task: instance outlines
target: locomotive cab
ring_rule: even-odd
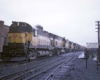
[[[34,36],[35,38],[36,34],[36,30],[33,28],[28,24],[24,22],[12,22],[11,26],[9,27],[8,40],[8,49],[3,51],[2,56],[2,60],[7,61],[9,61],[12,57],[16,58],[14,57],[20,57],[24,56],[25,57],[21,58],[22,60],[26,58],[28,53],[28,50],[30,46],[30,44],[32,41],[32,37]],[[10,58],[7,58],[8,57]]]
[[[33,40],[32,39],[31,34],[32,36],[34,31],[35,32],[35,30],[33,30],[31,26],[29,24],[20,22],[12,22],[12,24],[9,29],[8,37],[9,39],[8,38],[8,43],[10,47],[8,48],[17,48],[15,49],[21,48],[29,41]]]

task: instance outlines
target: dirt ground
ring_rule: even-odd
[[[97,69],[97,66],[95,61],[91,58],[89,58],[87,64],[87,69],[86,66],[86,60],[81,58],[77,58],[74,62],[73,60],[72,67],[73,65],[73,69],[69,70],[70,71],[65,73],[67,74],[65,74],[63,80],[100,80],[100,66],[98,67],[99,69]]]

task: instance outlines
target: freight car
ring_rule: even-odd
[[[43,27],[39,25],[36,26],[36,28],[34,28],[29,24],[25,22],[16,22],[14,21],[9,28],[9,32],[7,38],[9,39],[5,41],[8,41],[8,45],[5,46],[4,44],[3,51],[1,54],[1,59],[4,61],[14,61],[12,60],[16,61],[17,59],[17,61],[28,60],[35,59],[40,56],[48,56],[57,55],[61,53],[66,51],[66,39],[57,35],[53,34],[43,30]]]

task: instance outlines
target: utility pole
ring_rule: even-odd
[[[98,31],[97,30],[98,34],[98,45],[97,58],[97,68],[98,70],[98,66],[100,62],[100,21],[96,21],[98,28],[97,27]]]

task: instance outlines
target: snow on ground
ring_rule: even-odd
[[[77,57],[80,58],[84,58],[84,52],[83,52]],[[95,52],[93,59],[95,61],[97,61],[97,56]]]
[[[80,58],[84,58],[84,52],[83,52],[77,57]]]
[[[93,60],[96,61],[97,61],[97,57],[94,57]]]

